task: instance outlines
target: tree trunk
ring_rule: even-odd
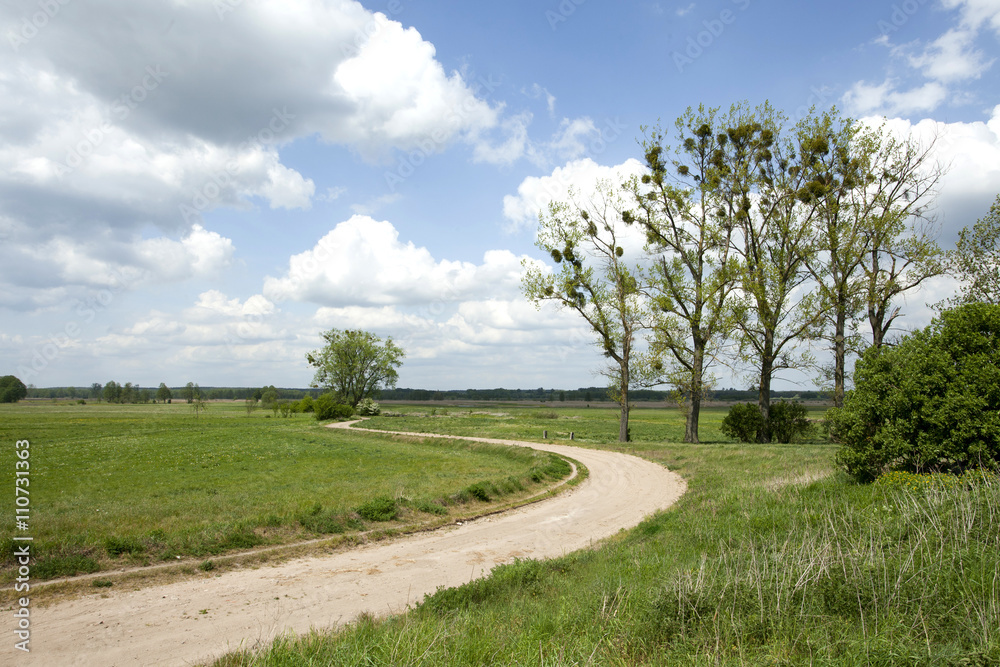
[[[622,375],[623,378],[620,389],[621,403],[619,442],[629,442],[629,409],[630,411],[628,392],[628,386],[629,382],[627,376],[627,372],[623,372]]]
[[[704,342],[695,337],[694,344],[690,397],[690,404],[686,421],[684,443],[699,443],[699,433],[698,435],[701,402],[703,389],[702,385],[704,350]]]
[[[835,407],[843,407],[845,388],[846,344],[845,334],[846,326],[846,313],[842,308],[838,308],[835,326],[834,346],[835,360],[834,379],[835,383],[834,394],[834,399]]]
[[[773,332],[767,331],[765,335],[764,351],[761,358],[761,368],[758,398],[758,406],[763,422],[763,426],[760,441],[765,444],[771,442],[771,435],[769,422],[770,404],[770,389],[773,371],[774,356],[773,351]]]

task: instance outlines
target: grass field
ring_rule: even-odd
[[[496,568],[490,577],[438,592],[409,614],[382,620],[365,617],[339,632],[283,639],[261,654],[233,654],[217,662],[215,667],[339,664],[482,665],[1000,665],[1000,485],[993,476],[965,479],[895,475],[872,485],[857,485],[832,468],[832,444],[744,445],[725,443],[717,434],[724,410],[705,413],[700,446],[677,443],[682,422],[676,411],[640,410],[633,426],[634,444],[615,444],[614,415],[574,410],[498,407],[489,415],[416,406],[400,409],[406,416],[380,418],[381,427],[539,439],[542,427],[559,436],[572,429],[583,446],[625,451],[665,464],[688,479],[689,490],[679,503],[603,546],[550,561],[520,561]]]
[[[247,418],[241,404],[214,403],[198,417],[185,404],[129,406],[24,403],[0,406],[1,478],[10,491],[10,520],[0,523],[0,540],[5,554],[2,576],[8,582],[13,575],[15,440],[30,440],[30,511],[27,535],[33,536],[33,580],[190,558],[200,558],[376,527],[397,526],[490,504],[500,497],[515,498],[569,473],[567,464],[531,450],[438,439],[419,440],[327,429],[307,415],[273,419],[258,412]]]

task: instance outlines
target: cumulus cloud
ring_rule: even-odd
[[[427,249],[399,239],[399,233],[389,221],[377,221],[365,215],[356,215],[337,226],[320,240],[315,247],[290,258],[288,270],[283,277],[267,277],[263,293],[274,301],[295,300],[328,306],[414,304],[446,303],[470,298],[480,294],[517,292],[521,272],[521,258],[506,250],[492,250],[485,253],[481,264],[435,259]]]
[[[280,148],[305,136],[346,147],[368,161],[382,161],[399,149],[441,151],[458,142],[473,146],[476,159],[505,163],[523,156],[528,118],[501,119],[502,105],[489,103],[457,72],[445,72],[432,46],[417,31],[351,0],[248,0],[238,3],[181,2],[141,3],[113,0],[60,4],[59,15],[40,30],[25,31],[25,18],[39,12],[35,0],[16,0],[0,6],[0,30],[15,51],[0,75],[0,229],[5,245],[0,285],[27,286],[19,265],[45,251],[65,262],[55,273],[68,281],[87,282],[115,266],[126,273],[150,271],[162,280],[181,280],[229,262],[233,249],[205,228],[204,213],[220,207],[250,208],[262,203],[272,209],[309,209],[316,194],[313,180],[282,162]],[[55,291],[17,301],[23,308],[37,307]],[[332,188],[323,197],[328,202],[343,192]],[[177,260],[169,270],[157,258]]]
[[[644,170],[642,163],[635,159],[630,159],[620,165],[610,166],[601,165],[589,158],[581,158],[567,163],[563,166],[555,168],[550,175],[539,177],[526,177],[518,187],[516,195],[506,195],[503,200],[503,212],[511,230],[533,228],[537,225],[539,214],[546,211],[549,201],[567,201],[571,190],[575,192],[578,199],[585,202],[593,198],[596,184],[602,181],[620,183],[630,177],[640,175]]]
[[[855,115],[877,114],[910,116],[916,114],[928,114],[946,103],[963,104],[976,100],[978,91],[967,84],[980,78],[995,63],[978,44],[981,39],[993,40],[1000,35],[1000,5],[994,0],[943,0],[944,9],[953,10],[954,25],[928,44],[917,40],[904,44],[894,44],[888,33],[884,33],[873,43],[889,49],[895,73],[887,76],[881,83],[857,82],[844,94],[842,101],[849,112]],[[994,34],[983,36],[991,28]]]

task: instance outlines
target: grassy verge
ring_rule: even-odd
[[[4,406],[0,414],[0,442],[10,443],[0,451],[1,478],[13,488],[15,440],[30,440],[30,512],[26,534],[33,537],[33,581],[185,559],[210,559],[226,554],[328,536],[402,527],[489,507],[528,495],[569,473],[569,464],[551,455],[526,449],[441,439],[416,439],[327,429],[308,417],[277,419],[245,415],[238,405],[214,404],[198,417],[185,405],[156,406],[56,405]],[[12,521],[0,527],[0,581],[11,582],[15,570]]]
[[[664,444],[641,442],[625,447],[591,444],[634,453],[663,463],[687,477],[690,489],[676,506],[596,550],[581,551],[552,561],[521,561],[495,569],[490,577],[436,593],[410,614],[383,620],[364,617],[340,632],[282,639],[261,654],[232,654],[216,666],[335,664],[481,665],[503,664],[698,665],[988,665],[1000,663],[1000,483],[989,477],[950,483],[931,478],[894,478],[860,487],[831,469],[833,446],[821,445]]]

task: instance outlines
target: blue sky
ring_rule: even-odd
[[[837,106],[846,113],[935,145],[935,157],[950,168],[936,200],[942,246],[951,246],[959,229],[986,213],[1000,187],[1000,0],[810,3],[727,0],[712,2],[375,2],[235,0],[17,0],[0,6],[0,370],[39,386],[129,381],[144,386],[167,384],[307,386],[313,376],[303,357],[327,328],[363,328],[394,337],[409,353],[398,384],[423,388],[574,387],[595,384],[600,358],[577,317],[525,303],[518,290],[522,261],[547,261],[533,245],[538,209],[572,185],[585,191],[597,178],[636,172],[641,125],[670,124],[687,106],[770,102],[794,119],[811,106]],[[906,298],[902,327],[923,326],[954,284],[944,277]],[[719,369],[723,386],[746,384],[744,372]]]

